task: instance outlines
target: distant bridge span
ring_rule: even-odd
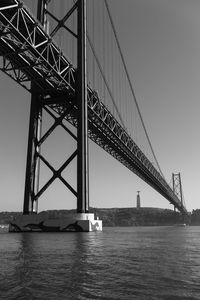
[[[31,93],[41,95],[43,106],[49,112],[53,110],[58,116],[62,116],[73,125],[77,127],[77,103],[75,95],[76,91],[76,82],[77,72],[68,59],[63,54],[56,44],[47,34],[38,22],[25,6],[18,0],[0,1],[0,69]],[[87,91],[88,111],[88,128],[89,138],[114,157],[129,169],[151,186],[163,196],[182,213],[187,213],[186,209],[165,180],[137,145],[102,102],[97,93],[88,85]]]

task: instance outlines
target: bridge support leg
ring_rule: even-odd
[[[41,136],[41,132],[42,112],[40,106],[40,101],[39,97],[34,94],[32,94],[31,102],[30,117],[29,125],[28,142],[27,158],[26,167],[25,184],[24,199],[23,214],[28,214],[32,213],[37,212],[37,200],[34,196],[37,194],[39,187],[39,175],[40,163],[38,155],[36,154],[40,152],[40,147],[37,146],[37,143]]]
[[[77,9],[78,11],[78,39],[77,62],[77,72],[78,70],[77,79],[77,101],[78,105],[77,128],[77,146],[78,150],[77,165],[77,213],[85,213],[89,211],[89,199],[88,180],[89,174],[88,169],[88,123],[87,100],[87,90],[86,67],[86,0],[79,0]]]

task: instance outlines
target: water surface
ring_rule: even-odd
[[[40,299],[44,300],[65,299],[81,299],[85,300],[94,299],[155,299],[159,300],[164,299],[168,300],[181,299],[200,300],[200,227],[128,227],[116,228],[104,228],[103,232],[79,233],[18,233],[0,234],[0,299],[12,300],[19,299]]]

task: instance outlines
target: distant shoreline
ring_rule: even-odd
[[[103,227],[113,227],[117,226],[121,227],[132,226],[171,226],[171,225],[184,223],[181,214],[178,212],[174,212],[174,210],[157,208],[148,207],[136,208],[94,208],[90,207],[90,212],[95,214],[95,217],[99,217],[99,219],[103,221]],[[43,219],[50,219],[63,218],[68,217],[71,213],[76,213],[75,208],[70,210],[49,210],[40,212],[39,214],[42,215]],[[8,224],[14,220],[14,219],[22,214],[21,212],[0,212],[0,224]],[[196,210],[189,216],[190,218],[189,223],[192,225],[200,225],[200,211]]]

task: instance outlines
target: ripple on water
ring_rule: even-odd
[[[53,233],[15,234],[1,234],[0,253],[1,257],[0,284],[1,299],[9,300],[14,299],[45,299],[79,299],[83,300],[96,299],[131,299],[152,300],[200,299],[199,279],[200,275],[200,243],[199,239],[200,227],[179,228],[171,227],[133,227],[129,228],[106,228],[100,233],[83,233],[57,234]]]

